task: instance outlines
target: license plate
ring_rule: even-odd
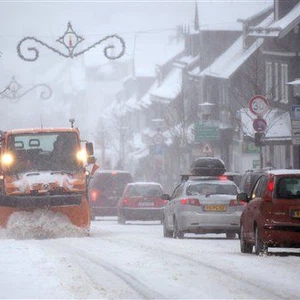
[[[296,210],[291,212],[292,214],[292,218],[300,218],[300,210]]]
[[[204,209],[206,210],[204,211],[226,211],[226,205],[205,205]]]
[[[154,206],[154,202],[138,202],[138,206],[145,207],[150,207]]]

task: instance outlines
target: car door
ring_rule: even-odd
[[[242,223],[244,227],[244,233],[246,238],[254,241],[254,223],[258,221],[260,217],[261,206],[263,205],[263,200],[262,198],[268,181],[266,176],[262,175],[257,181],[250,195],[251,200],[250,201],[245,208],[243,213],[243,217]]]
[[[165,213],[166,222],[168,227],[172,229],[174,228],[173,220],[174,220],[173,216],[174,216],[176,209],[177,201],[180,196],[181,198],[184,188],[184,184],[182,183],[175,188],[170,198],[170,200],[167,204],[164,209]]]

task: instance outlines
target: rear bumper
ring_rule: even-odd
[[[0,194],[0,206],[9,207],[32,208],[46,207],[53,206],[78,206],[82,203],[83,194],[56,195],[35,196],[29,195],[19,196],[15,196]]]
[[[124,208],[120,209],[120,211],[125,219],[128,220],[162,220],[162,208],[158,207],[160,208]]]
[[[272,224],[265,224],[263,225],[263,229],[261,233],[261,237],[264,242],[269,246],[279,246],[296,247],[300,247],[300,224],[290,224],[278,223],[274,224],[270,223]]]
[[[177,219],[178,225],[180,229],[186,232],[195,233],[225,233],[229,232],[238,233],[240,232],[240,218],[241,212],[235,212],[231,214],[217,213],[204,213],[186,212],[179,215]]]

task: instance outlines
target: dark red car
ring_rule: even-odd
[[[162,207],[168,202],[160,198],[162,197],[163,191],[161,184],[153,182],[135,182],[129,183],[126,186],[122,196],[117,205],[118,213],[118,224],[125,224],[127,220],[140,220],[144,221],[153,220],[162,220]]]
[[[285,170],[271,170],[265,172],[259,177],[248,198],[247,193],[241,193],[237,195],[237,201],[246,201],[247,205],[244,210],[241,216],[241,221],[240,244],[242,253],[252,253],[253,247],[254,246],[256,254],[267,253],[268,247],[287,247],[296,248],[300,247],[300,170]]]

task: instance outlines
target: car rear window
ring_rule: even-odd
[[[201,183],[197,183],[199,184],[190,185],[187,189],[186,193],[187,195],[200,194],[221,194],[236,195],[238,191],[237,190],[237,186],[233,184],[217,184]]]
[[[279,179],[276,186],[276,192],[277,198],[299,198],[300,194],[300,177],[285,177]]]
[[[121,189],[125,187],[127,183],[129,183],[133,181],[131,175],[128,173],[96,173],[92,179],[90,183],[90,187],[92,188],[96,188],[101,189],[110,187],[112,189]]]
[[[157,185],[158,186],[152,185],[132,185],[134,186],[130,186],[128,192],[128,196],[132,197],[137,196],[151,196],[158,197],[162,195],[162,191],[163,192],[161,187]]]

